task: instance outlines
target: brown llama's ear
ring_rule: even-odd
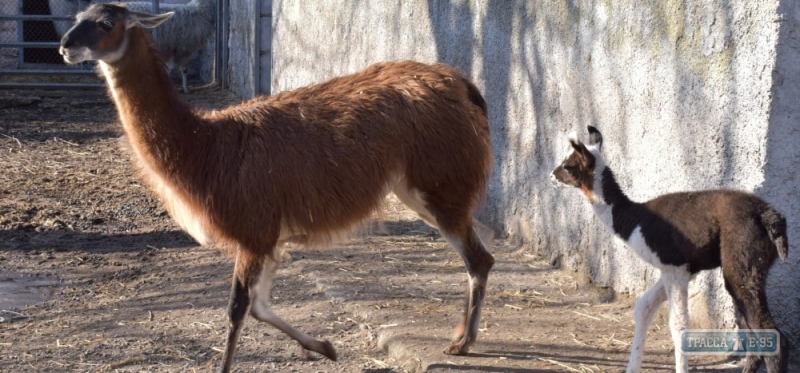
[[[139,12],[129,11],[127,15],[126,24],[126,28],[131,28],[136,26],[150,29],[159,26],[165,22],[175,14],[175,12],[169,12],[156,15],[143,12]]]

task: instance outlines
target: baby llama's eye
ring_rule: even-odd
[[[575,172],[577,169],[577,167],[573,165],[565,165],[564,167],[565,171],[566,171],[571,174]]]
[[[109,21],[101,21],[96,24],[105,32],[110,32],[113,28],[113,24]]]

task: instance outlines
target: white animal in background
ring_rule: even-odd
[[[203,49],[215,31],[217,8],[217,0],[193,0],[186,4],[165,3],[159,4],[160,12],[174,12],[174,16],[160,27],[155,38],[155,44],[170,69],[177,67],[181,74],[182,88],[185,93],[189,93],[188,84],[188,65],[195,53]],[[73,17],[92,3],[107,3],[111,1],[99,0],[49,0],[51,15]],[[134,2],[124,2],[128,9],[140,12],[153,12],[153,1],[136,1]],[[57,33],[61,38],[74,23],[73,20],[58,20],[53,22]]]
[[[161,13],[174,12],[173,16],[158,28],[155,37],[155,45],[170,68],[176,67],[181,71],[182,87],[184,93],[189,93],[187,82],[188,65],[194,54],[204,48],[215,30],[217,7],[217,0],[193,0],[187,4],[177,4],[167,3],[158,5]],[[140,12],[153,12],[153,3],[149,1],[137,1],[135,2],[123,2],[129,10]]]
[[[48,0],[51,15],[63,17],[74,17],[79,12],[86,8],[91,4],[89,0]],[[70,27],[74,24],[74,20],[70,19],[68,20],[54,20],[53,23],[54,27],[59,38],[63,36]]]

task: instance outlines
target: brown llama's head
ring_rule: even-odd
[[[569,141],[574,151],[552,172],[551,177],[555,182],[581,189],[590,201],[592,201],[595,187],[595,182],[598,166],[602,161],[599,154],[602,143],[602,136],[598,130],[592,126],[588,126],[589,138],[588,146],[579,140],[575,134],[571,135]]]
[[[126,51],[128,43],[128,30],[135,27],[153,28],[158,26],[170,18],[174,12],[157,15],[141,12],[130,11],[124,5],[104,4],[94,4],[82,12],[76,15],[76,23],[63,35],[59,51],[66,63],[74,64],[90,60],[96,60],[108,63],[113,63],[119,60]]]

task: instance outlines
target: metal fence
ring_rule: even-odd
[[[94,70],[94,62],[87,62],[73,66],[65,64],[58,52],[59,41],[63,35],[72,25],[75,14],[92,4],[86,0],[0,0],[0,89],[32,88],[37,89],[94,89],[104,86]],[[220,71],[221,43],[216,43],[211,58],[215,66],[213,78],[224,85],[224,78]],[[144,0],[153,3],[153,11],[158,12],[161,3],[185,4],[190,0]],[[218,26],[221,20],[226,1],[222,0],[218,7]],[[220,33],[221,27],[217,27],[216,40],[225,40]],[[92,0],[92,2],[107,2],[111,0]]]
[[[90,4],[84,0],[7,0],[0,2],[0,78],[0,88],[38,88],[42,89],[61,88],[95,88],[103,86],[95,74],[91,65],[86,63],[75,66],[66,66],[58,52],[59,40],[72,24],[75,14]]]

